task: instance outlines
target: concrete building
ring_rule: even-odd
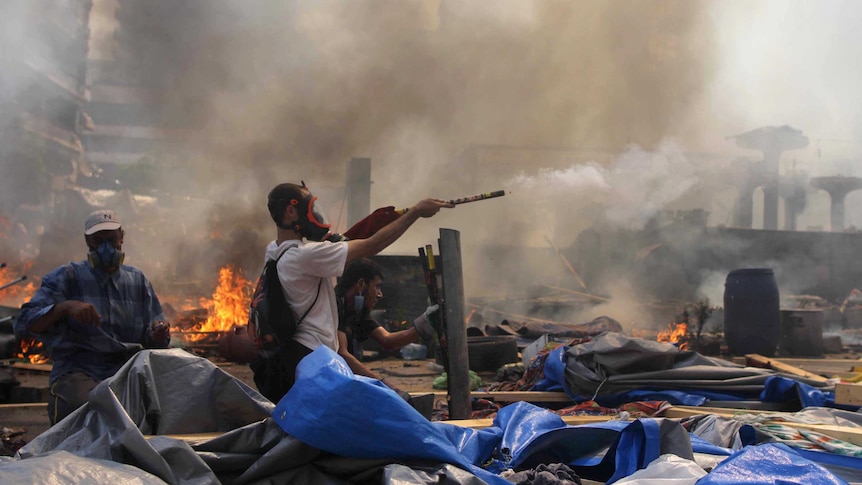
[[[86,171],[81,135],[88,125],[83,110],[89,94],[86,85],[86,63],[89,33],[88,19],[93,0],[8,0],[0,4],[0,42],[4,47],[0,52],[0,163],[4,174],[0,181],[0,214],[8,218],[22,204],[54,204],[50,189],[60,189]]]

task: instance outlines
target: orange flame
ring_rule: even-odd
[[[675,343],[684,342],[688,334],[687,328],[687,324],[683,323],[677,324],[672,323],[668,325],[667,330],[659,332],[656,338],[657,341]],[[680,349],[684,348],[681,344]]]
[[[228,265],[219,270],[219,283],[213,294],[212,299],[200,298],[200,307],[207,310],[208,316],[206,321],[190,329],[191,334],[184,336],[189,341],[197,341],[203,339],[203,335],[194,335],[193,332],[228,332],[236,325],[246,323],[253,290],[253,283],[242,276],[239,271]]]
[[[19,307],[33,296],[37,289],[35,282],[29,279],[24,281],[13,284],[1,290],[0,291],[0,305],[15,307]],[[0,268],[0,287],[26,275],[33,265],[32,261]]]
[[[31,338],[24,338],[19,341],[18,350],[15,358],[26,359],[32,364],[44,364],[50,362],[50,358],[44,353],[43,354],[44,348],[42,342]]]

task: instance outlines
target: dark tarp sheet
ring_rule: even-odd
[[[688,435],[675,421],[656,419],[605,422],[582,426],[566,426],[558,415],[524,402],[502,408],[491,428],[477,430],[444,423],[431,423],[378,381],[354,376],[336,353],[322,347],[301,362],[296,387],[273,409],[273,404],[205,359],[177,350],[147,350],[140,352],[115,375],[92,390],[89,403],[23,447],[14,459],[0,461],[0,483],[30,483],[38,471],[42,483],[68,483],[67,475],[73,467],[85,467],[93,476],[82,474],[76,483],[168,483],[175,484],[250,483],[260,484],[293,483],[326,484],[357,483],[436,483],[453,484],[509,483],[497,474],[510,467],[521,468],[566,461],[582,477],[609,482],[629,475],[667,452],[690,458],[693,452],[722,456],[733,452]],[[783,462],[805,463],[825,477],[819,481],[799,481],[778,466],[768,469],[785,483],[841,483],[832,474],[812,462],[797,457]],[[211,432],[224,433],[194,446],[170,436],[148,437],[144,434],[197,434]],[[752,476],[759,473],[754,463],[749,465]]]
[[[595,337],[590,341],[559,350],[559,354],[547,358],[545,387],[549,387],[556,381],[570,396],[590,398],[596,396],[611,395],[646,389],[672,391],[708,396],[717,395],[758,399],[766,387],[769,379],[781,375],[773,370],[745,367],[719,359],[708,357],[693,351],[684,351],[671,344],[630,337],[619,333],[608,332]],[[784,376],[811,388],[824,388],[821,383],[796,376]],[[560,371],[559,364],[564,365],[564,375]]]

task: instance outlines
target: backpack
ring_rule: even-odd
[[[315,300],[305,313],[297,320],[283,293],[277,270],[277,263],[281,258],[292,246],[286,249],[276,258],[267,261],[256,283],[250,306],[247,330],[256,348],[262,351],[275,351],[286,346],[295,333],[297,328],[317,302],[320,292],[321,279]]]

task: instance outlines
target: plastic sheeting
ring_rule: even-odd
[[[620,394],[644,389],[677,391],[676,399],[669,401],[675,404],[693,404],[685,394],[706,396],[717,393],[742,399],[758,399],[767,387],[779,385],[782,381],[773,370],[745,367],[722,360],[708,357],[692,351],[683,351],[671,344],[629,337],[623,334],[609,332],[595,337],[590,341],[567,348],[564,355],[549,356],[547,361],[552,367],[545,372],[546,381],[541,384],[549,389],[559,385],[573,398]],[[818,382],[794,376],[789,382],[799,386],[795,393],[805,405],[824,405],[827,394],[816,389],[824,386]],[[790,391],[783,387],[769,393],[767,397],[778,395],[786,397]],[[559,363],[565,364],[564,377],[561,381]]]
[[[802,457],[784,445],[778,444],[766,444],[753,447],[747,447],[732,456],[720,464],[710,473],[699,481],[698,485],[734,484],[745,485],[772,485],[778,483],[784,484],[817,485],[846,485],[845,481],[828,472],[823,468]]]
[[[164,481],[159,478],[136,467],[112,461],[79,457],[65,451],[58,451],[24,461],[18,461],[0,462],[0,483],[11,484],[66,485],[70,484],[91,485],[118,484],[165,485]]]
[[[530,469],[540,464],[566,463],[586,479],[613,482],[630,475],[664,454],[670,453],[691,460],[694,452],[730,455],[731,451],[689,436],[677,422],[663,419],[643,419],[631,422],[615,421],[567,427],[559,416],[525,402],[516,403],[501,409],[490,428],[479,430],[429,422],[379,382],[352,374],[344,362],[331,350],[320,348],[304,359],[298,369],[296,385],[278,404],[273,414],[279,425],[289,434],[316,447],[334,454],[368,458],[388,457],[406,461],[419,460],[443,461],[457,465],[489,483],[507,483],[497,475],[508,469]],[[828,471],[811,462],[812,467],[831,477]],[[795,483],[792,477],[780,477],[788,483]]]
[[[691,460],[686,460],[675,455],[663,455],[652,462],[648,466],[617,482],[618,485],[693,485],[701,478],[708,473]]]
[[[301,361],[296,386],[275,407],[255,391],[205,360],[180,350],[148,350],[140,352],[114,376],[98,385],[90,395],[90,402],[22,448],[15,460],[0,461],[2,483],[32,483],[32,474],[45,473],[46,483],[67,481],[64,474],[74,466],[85,467],[103,483],[123,482],[133,471],[125,464],[140,470],[138,483],[205,484],[220,483],[247,484],[308,483],[312,484],[375,483],[509,484],[500,474],[508,469],[523,470],[542,464],[565,463],[583,477],[610,483],[628,476],[667,453],[691,460],[695,453],[721,457],[732,452],[687,434],[677,422],[663,419],[606,422],[567,427],[557,415],[524,402],[503,408],[490,428],[479,430],[428,421],[381,382],[352,375],[343,360],[324,346]],[[759,463],[739,457],[735,469],[786,483],[832,484],[842,482],[820,466],[797,455],[783,460],[793,466],[765,468]],[[195,445],[163,434],[196,434],[214,432],[219,436]],[[738,483],[732,473],[713,477],[711,483]]]

